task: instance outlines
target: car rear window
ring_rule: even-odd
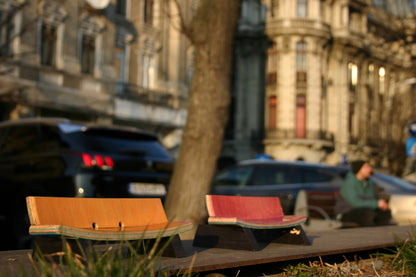
[[[247,184],[248,179],[249,179],[254,168],[249,166],[243,167],[245,166],[241,167],[233,167],[226,170],[225,170],[217,175],[214,180],[214,184],[217,185],[229,185],[242,186]]]
[[[158,141],[156,137],[152,135],[124,131],[110,130],[94,130],[85,132],[81,131],[67,133],[64,135],[65,139],[71,144],[74,150],[83,151],[103,152],[108,153],[122,154],[140,156],[166,158],[170,159],[171,158],[169,154]]]
[[[327,182],[331,181],[334,177],[334,176],[318,168],[299,166],[291,166],[281,165],[277,166],[261,166],[257,167],[250,182],[251,185],[268,185],[291,184],[310,183]]]

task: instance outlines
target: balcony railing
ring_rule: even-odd
[[[268,129],[266,135],[266,139],[277,140],[302,140],[306,142],[308,140],[313,140],[317,141],[317,140],[333,144],[334,141],[334,137],[332,133],[325,131],[316,131],[306,130],[306,136],[302,138],[298,138],[296,135],[296,130],[294,129]]]
[[[187,104],[187,96],[170,93],[166,91],[156,90],[146,88],[135,85],[120,82],[116,80],[106,80],[78,74],[74,74],[56,69],[34,65],[21,63],[10,63],[10,67],[15,69],[18,73],[16,77],[42,84],[55,86],[64,89],[71,89],[82,93],[86,93],[90,92],[106,94],[115,97],[125,98],[134,101],[146,104],[158,105],[175,109],[185,109]]]
[[[127,98],[132,100],[136,100],[142,103],[149,104],[153,104],[158,105],[165,106],[177,109],[185,109],[187,104],[187,97],[181,95],[177,95],[159,90],[155,90],[131,84],[117,82],[116,87],[117,97]]]

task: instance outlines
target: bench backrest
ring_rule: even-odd
[[[260,197],[238,196],[212,195],[206,195],[206,203],[209,216],[222,217],[237,217],[242,219],[271,218],[284,216],[279,197]]]
[[[125,226],[140,226],[168,222],[163,206],[159,198],[125,198],[121,199],[117,198],[76,198],[54,197],[37,197],[29,196],[26,200],[31,225],[64,225],[85,228],[93,228],[92,223],[96,224],[96,228],[115,227],[119,226],[120,222]]]

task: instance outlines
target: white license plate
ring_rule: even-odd
[[[129,186],[129,192],[136,195],[148,195],[161,196],[165,196],[166,194],[166,189],[164,185],[163,184],[143,183],[130,183]]]

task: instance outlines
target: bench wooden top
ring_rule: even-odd
[[[279,197],[259,197],[237,196],[213,195],[206,195],[206,203],[209,216],[208,223],[213,224],[236,224],[244,227],[264,229],[271,228],[285,228],[298,225],[306,221],[307,217],[303,216],[284,215],[280,202]]]
[[[62,234],[77,237],[96,239],[115,240],[122,239],[135,239],[155,237],[159,235],[166,236],[190,230],[192,225],[186,222],[168,222],[161,200],[157,198],[80,198],[58,197],[33,197],[31,196],[27,198],[27,205],[29,217],[31,225],[29,231],[32,235],[39,234]]]

